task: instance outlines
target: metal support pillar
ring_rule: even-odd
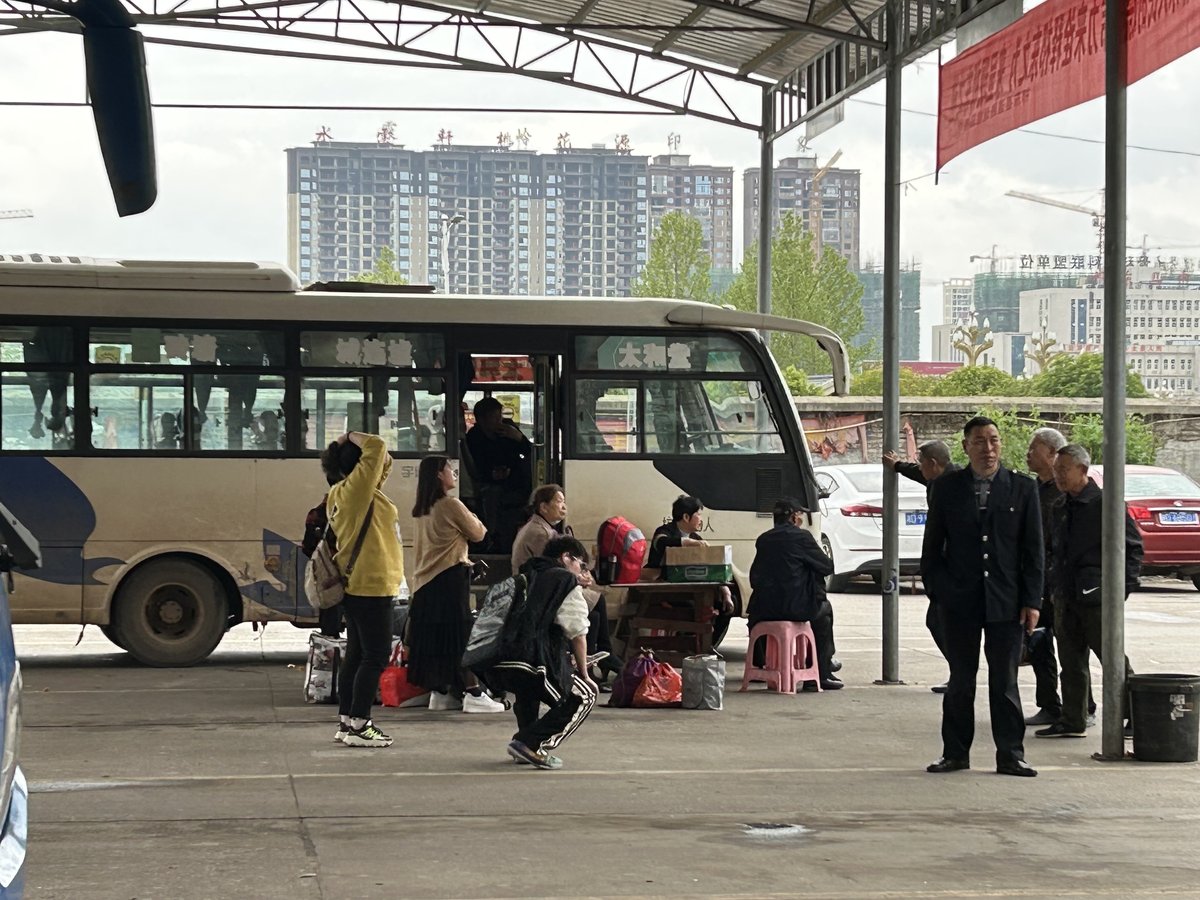
[[[1102,758],[1114,760],[1124,757],[1122,710],[1125,691],[1124,654],[1125,493],[1126,287],[1125,246],[1126,241],[1127,39],[1127,0],[1106,0],[1106,61],[1105,202],[1103,332],[1104,491],[1102,505],[1102,619],[1103,687]]]
[[[764,90],[762,96],[762,130],[760,134],[760,171],[758,205],[758,268],[757,277],[758,299],[758,312],[765,314],[771,314],[771,260],[774,194],[772,124],[773,103],[772,96],[768,90]]]
[[[903,7],[895,0],[890,0],[888,7],[888,39],[885,104],[885,139],[883,322],[883,451],[896,450],[900,431],[899,411],[900,203],[901,104],[903,63],[900,54],[903,31]],[[880,684],[900,683],[899,662],[899,592],[898,495],[897,474],[888,466],[884,471],[882,590],[883,663]]]

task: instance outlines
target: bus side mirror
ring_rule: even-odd
[[[142,35],[129,26],[103,24],[91,26],[82,16],[87,82],[100,146],[118,214],[123,217],[144,212],[152,206],[157,196],[156,163],[150,102]]]

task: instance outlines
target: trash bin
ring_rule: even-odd
[[[1197,700],[1200,693],[1200,676],[1179,674],[1136,674],[1127,679],[1131,698],[1131,713],[1133,728],[1133,754],[1137,760],[1163,762],[1196,762],[1198,755],[1198,736],[1200,732],[1200,717],[1197,710]]]

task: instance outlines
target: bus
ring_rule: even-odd
[[[681,300],[589,298],[448,296],[356,284],[301,286],[292,272],[276,264],[105,260],[65,256],[0,256],[0,501],[24,522],[42,546],[43,567],[19,578],[11,612],[15,623],[91,624],[145,665],[184,666],[204,660],[232,624],[277,621],[311,627],[319,617],[304,595],[301,540],[306,512],[321,501],[326,488],[316,456],[347,429],[381,434],[396,461],[386,489],[398,505],[407,554],[418,462],[428,454],[444,454],[460,462],[460,496],[484,516],[518,516],[519,501],[485,510],[463,451],[475,401],[494,396],[529,440],[529,484],[559,482],[567,492],[571,525],[588,546],[603,520],[620,514],[650,535],[680,493],[700,496],[709,512],[705,538],[734,547],[735,602],[742,611],[749,598],[747,573],[756,536],[770,525],[771,506],[781,495],[794,495],[817,510],[817,486],[802,429],[786,385],[761,336],[764,329],[808,334],[830,353],[835,389],[845,392],[848,359],[840,338],[820,326]]]

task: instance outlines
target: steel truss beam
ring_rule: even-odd
[[[861,20],[870,36],[879,42],[879,46],[855,43],[842,39],[832,41],[826,49],[768,90],[771,96],[771,121],[768,125],[768,134],[774,139],[828,110],[857,92],[883,78],[886,72],[887,18],[887,6],[883,6]],[[898,58],[905,64],[952,39],[955,29],[1005,0],[900,0],[903,36]]]
[[[122,0],[138,27],[149,34],[162,25],[214,29],[246,35],[282,37],[351,46],[465,70],[516,74],[761,132],[761,93],[770,85],[765,79],[586,32],[587,24],[545,24],[494,18],[485,12],[466,11],[429,2],[384,2],[373,0]],[[78,23],[62,14],[12,0],[0,0],[0,35],[42,30],[78,31]],[[626,30],[665,35],[681,27],[675,20],[663,23],[632,23]]]

